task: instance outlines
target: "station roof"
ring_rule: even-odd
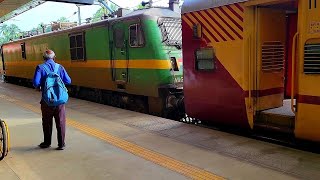
[[[22,13],[39,5],[45,2],[41,0],[0,0],[0,23],[1,23],[9,19]]]

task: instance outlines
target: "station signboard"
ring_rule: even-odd
[[[45,0],[48,1],[60,2],[69,3],[79,4],[92,5],[94,2],[94,0]]]

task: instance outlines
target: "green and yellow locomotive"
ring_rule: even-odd
[[[124,16],[105,20],[98,22],[21,39],[5,44],[1,48],[1,55],[5,73],[5,81],[12,83],[30,83],[33,77],[35,67],[42,62],[42,53],[47,49],[53,49],[57,56],[56,61],[65,67],[72,79],[72,85],[68,87],[71,96],[83,98],[110,105],[170,118],[177,118],[177,113],[169,113],[175,111],[180,107],[183,108],[182,97],[182,86],[183,82],[181,51],[181,21],[180,14],[165,8],[150,8],[132,12]]]

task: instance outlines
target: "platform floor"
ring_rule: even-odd
[[[76,99],[71,98],[67,106],[67,134],[66,138],[67,148],[63,151],[54,150],[57,144],[55,130],[53,130],[53,141],[52,148],[43,150],[36,147],[42,140],[41,118],[39,101],[40,93],[32,89],[22,87],[4,83],[0,83],[0,117],[6,120],[9,125],[11,137],[11,150],[6,158],[0,162],[0,179],[11,180],[20,179],[25,180],[75,179],[80,180],[84,179],[97,180],[104,179],[221,179],[273,179],[320,179],[320,155],[235,135],[223,132],[134,112]]]

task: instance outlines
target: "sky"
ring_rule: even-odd
[[[45,2],[45,3],[30,10],[5,22],[5,24],[16,24],[22,31],[26,31],[30,30],[35,27],[37,27],[39,23],[49,24],[53,21],[57,20],[61,17],[65,17],[72,21],[78,21],[78,14],[73,13],[78,11],[78,7],[74,4],[63,3],[51,2]],[[84,22],[86,18],[92,17],[93,15],[101,6],[97,5],[85,5],[80,7],[80,11],[82,22]],[[130,8],[138,6],[143,0],[111,0],[116,3],[120,6],[124,8]],[[154,0],[154,6],[168,6],[169,0]]]

